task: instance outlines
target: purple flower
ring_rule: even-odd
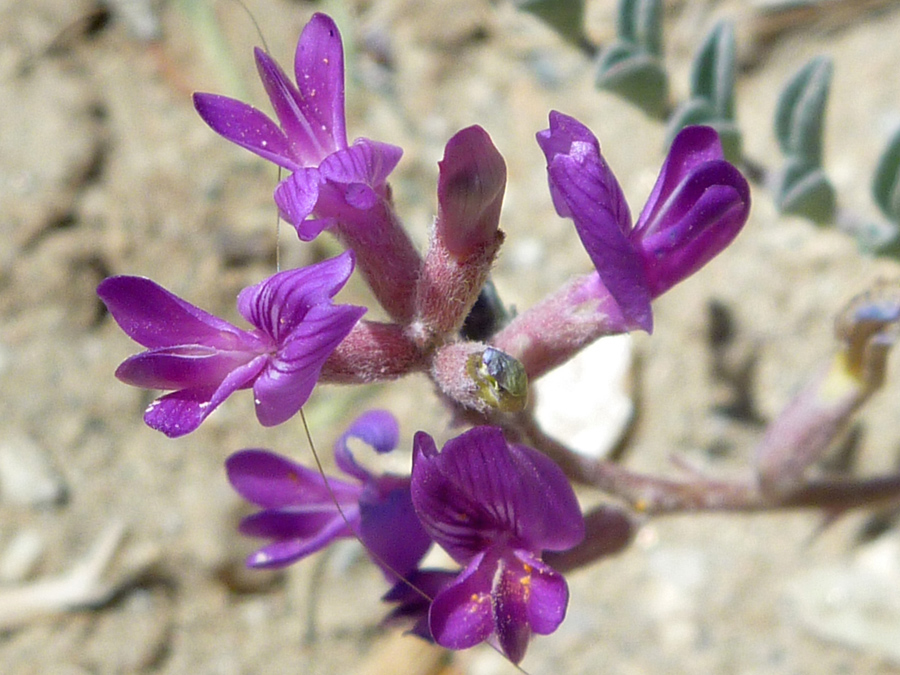
[[[145,423],[173,438],[191,432],[235,390],[253,387],[257,418],[265,427],[280,424],[293,416],[308,399],[326,359],[356,324],[366,308],[333,304],[332,298],[349,278],[355,264],[350,252],[308,267],[282,272],[240,292],[237,309],[255,328],[248,332],[193,306],[148,279],[139,277],[119,276],[106,279],[97,287],[98,294],[125,333],[149,350],[126,359],[115,372],[122,382],[140,387],[175,391],[156,400],[145,413]]]
[[[301,239],[309,241],[336,221],[373,208],[388,198],[386,179],[399,160],[403,151],[398,147],[361,138],[348,146],[345,123],[343,50],[340,33],[331,17],[316,13],[304,29],[297,44],[294,66],[296,85],[269,55],[257,48],[254,53],[259,74],[278,120],[277,124],[262,112],[242,102],[219,95],[198,92],[194,96],[195,109],[209,126],[225,138],[294,173],[276,189],[276,201],[287,219],[295,226]],[[315,221],[304,220],[313,212],[319,217]]]
[[[750,206],[749,185],[739,171],[725,160],[717,133],[712,128],[695,126],[683,129],[674,140],[654,188],[636,224],[632,227],[629,210],[618,182],[600,153],[599,143],[589,129],[575,119],[554,111],[550,115],[550,128],[537,134],[537,139],[547,159],[550,190],[556,210],[561,216],[571,217],[605,287],[629,322],[648,331],[653,330],[650,301],[695,272],[721,251],[735,238],[747,219]]]
[[[324,547],[335,539],[359,536],[369,553],[391,581],[412,574],[431,543],[412,508],[409,478],[387,474],[375,476],[356,462],[348,447],[349,438],[359,438],[381,453],[390,452],[396,445],[398,436],[397,421],[386,411],[370,411],[357,418],[335,445],[335,459],[339,468],[355,480],[351,481],[329,478],[327,486],[321,474],[278,455],[264,450],[243,450],[228,458],[226,465],[229,481],[245,499],[264,508],[260,512],[245,518],[240,527],[243,534],[275,540],[249,557],[247,563],[249,567],[274,568],[286,566]]]
[[[422,431],[415,436],[411,489],[413,504],[428,534],[465,568],[452,583],[443,587],[434,597],[429,613],[429,630],[437,643],[450,649],[465,649],[488,639],[495,639],[503,653],[516,664],[523,658],[531,633],[550,634],[564,619],[569,593],[564,577],[541,561],[542,552],[568,550],[584,538],[584,523],[575,495],[563,472],[548,457],[528,447],[508,444],[499,428],[483,426],[471,430],[449,441],[439,453],[433,439]]]

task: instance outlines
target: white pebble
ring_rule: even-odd
[[[52,465],[45,449],[26,436],[19,434],[0,440],[0,501],[10,505],[33,506],[46,506],[58,504],[66,497],[66,487],[62,478]]]

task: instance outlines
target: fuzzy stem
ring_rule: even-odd
[[[598,273],[593,273],[572,279],[558,291],[518,316],[492,338],[491,344],[521,362],[525,368],[529,380],[533,380],[570,359],[582,349],[601,337],[626,332],[636,327],[628,324],[615,301],[601,282]]]

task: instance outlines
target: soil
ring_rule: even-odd
[[[153,394],[124,386],[112,374],[136,348],[103,311],[93,289],[108,274],[146,275],[193,303],[237,323],[236,293],[282,267],[305,265],[338,250],[327,240],[301,245],[287,227],[278,232],[271,194],[278,178],[273,167],[211,133],[191,107],[192,90],[228,93],[269,109],[252,66],[251,49],[264,38],[272,55],[289,65],[297,35],[314,10],[335,15],[348,47],[348,130],[401,146],[405,154],[392,179],[398,209],[417,242],[424,245],[434,211],[437,164],[449,135],[475,122],[487,129],[508,163],[509,182],[501,223],[508,236],[494,275],[502,299],[523,309],[590,264],[570,225],[551,208],[542,154],[533,139],[553,108],[576,116],[595,130],[636,214],[651,188],[663,155],[664,127],[594,86],[591,59],[507,1],[246,2],[7,0],[0,5],[0,429],[0,592],[72,570],[111,524],[120,522],[127,534],[104,577],[116,581],[116,592],[87,608],[41,614],[2,627],[0,669],[3,673],[512,673],[516,670],[486,646],[452,655],[380,626],[384,582],[352,541],[280,573],[246,572],[241,562],[254,546],[234,530],[247,509],[226,483],[222,461],[237,449],[263,446],[307,461],[310,453],[298,420],[267,431],[256,424],[248,392],[233,397],[195,433],[172,441],[144,426],[140,416]],[[626,553],[570,575],[570,615],[556,635],[534,639],[522,667],[529,673],[900,673],[900,541],[891,512],[849,514],[825,529],[822,514],[692,515],[647,521]],[[678,477],[672,455],[717,476],[748,472],[755,441],[800,385],[835,350],[832,319],[848,300],[878,279],[898,277],[898,264],[865,255],[846,233],[777,214],[770,192],[756,184],[751,219],[733,247],[656,303],[654,336],[636,335],[638,421],[624,461],[639,471]],[[800,65],[821,52],[834,57],[835,71],[826,124],[825,165],[845,210],[877,220],[868,185],[879,152],[900,122],[900,7],[894,2],[825,2],[773,24],[763,2],[666,2],[666,50],[674,99],[685,97],[690,58],[701,36],[722,16],[735,20],[742,58],[736,108],[747,155],[774,169],[781,161],[770,122],[781,85]],[[386,407],[401,419],[404,448],[419,428],[445,440],[453,431],[424,377],[385,387],[319,387],[306,412],[322,458],[348,421],[366,407]],[[884,388],[859,416],[850,468],[865,475],[895,471],[900,445],[900,371],[894,359]],[[729,359],[749,367],[740,390],[748,407],[741,416],[721,411],[736,391],[716,377],[709,333],[713,313],[734,327]],[[588,37],[603,46],[614,38],[614,2],[588,1]],[[371,303],[359,283],[340,295],[346,302]]]

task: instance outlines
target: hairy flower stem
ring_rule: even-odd
[[[379,303],[397,323],[408,324],[414,316],[416,289],[422,264],[421,256],[386,198],[375,208],[364,213],[366,221],[377,221],[380,227],[372,227],[371,222],[350,223],[343,221],[334,229],[334,233],[344,246],[356,254],[357,269],[364,277]]]
[[[327,359],[322,369],[320,381],[341,384],[358,384],[390,381],[411,373],[426,370],[431,360],[430,354],[419,349],[406,335],[402,326],[396,324],[365,321],[360,321]]]
[[[508,354],[522,363],[529,379],[533,380],[569,360],[582,349],[603,336],[622,333],[632,328],[623,317],[613,298],[604,287],[597,272],[575,278],[559,290],[519,315],[491,339],[491,345]]]

